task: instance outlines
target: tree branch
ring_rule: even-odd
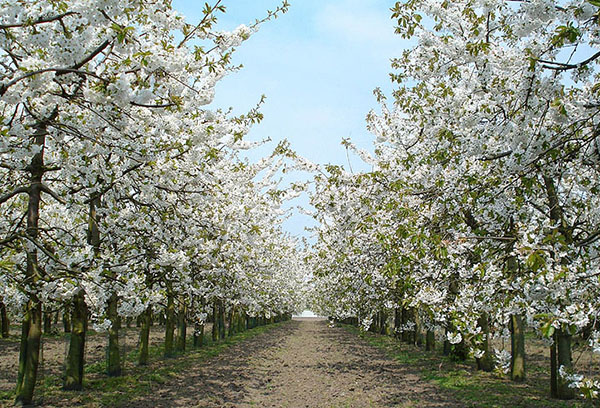
[[[25,23],[0,24],[0,29],[4,29],[22,27],[31,26],[39,24],[47,23],[56,21],[68,16],[78,14],[78,13],[70,11],[72,12],[67,12],[56,16],[48,17],[39,17],[37,20],[24,22]]]
[[[22,193],[28,193],[30,188],[26,187],[20,187],[13,190],[13,191],[2,196],[0,196],[0,204],[2,204],[10,199],[16,195]]]
[[[157,104],[155,105],[143,104],[135,102],[131,101],[133,102],[130,102],[131,105],[139,107],[152,108],[166,108],[174,106],[176,106],[176,104],[175,103],[161,104],[163,105]]]
[[[599,51],[587,59],[579,63],[575,64],[569,64],[539,59],[537,61],[543,64],[542,67],[543,68],[549,69],[557,71],[563,71],[580,68],[599,58],[600,58],[600,51]]]
[[[223,0],[218,0],[214,6],[205,14],[203,18],[194,28],[191,32],[187,34],[177,47],[177,48],[181,48],[190,38],[192,38],[195,33],[207,20],[213,13],[216,8],[217,10],[217,8],[222,1]]]
[[[66,201],[61,198],[57,193],[52,190],[46,185],[43,183],[39,183],[41,184],[40,187],[41,191],[47,193],[60,203],[62,204],[66,204]]]
[[[514,151],[511,150],[507,151],[499,153],[489,156],[485,156],[479,159],[481,161],[491,161],[506,157],[512,154],[512,152]]]
[[[56,72],[56,76],[64,75],[70,73],[79,73],[93,76],[101,79],[103,79],[92,73],[84,71],[79,71],[80,68],[99,54],[112,42],[106,40],[90,54],[87,57],[70,67],[62,68],[46,68],[30,72],[12,80],[5,84],[0,85],[0,97],[2,97],[10,87],[23,80],[36,75],[47,72]]]

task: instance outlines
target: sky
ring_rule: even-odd
[[[232,108],[235,114],[245,113],[256,105],[264,93],[266,100],[260,111],[264,114],[264,120],[249,132],[248,140],[261,140],[269,138],[273,141],[251,154],[257,157],[268,155],[281,140],[287,139],[298,154],[315,163],[343,165],[354,172],[368,170],[368,166],[352,154],[348,155],[341,143],[343,138],[349,138],[360,148],[372,151],[373,136],[367,132],[365,117],[369,111],[379,109],[372,91],[379,86],[387,95],[391,93],[390,72],[390,59],[400,55],[405,46],[402,39],[394,33],[394,23],[390,16],[395,0],[290,0],[290,10],[278,18],[262,25],[259,31],[237,49],[233,59],[233,64],[244,64],[241,70],[228,76],[217,85],[215,100],[211,107]],[[277,0],[223,0],[228,12],[219,15],[218,30],[231,30],[243,23],[248,25],[266,15],[266,10],[273,10],[281,3]],[[196,0],[175,0],[172,5],[192,23],[201,20],[203,3]],[[296,212],[284,225],[285,229],[295,236],[308,236],[303,227],[315,225],[309,217]],[[303,197],[293,201],[292,206],[308,206],[307,198]]]

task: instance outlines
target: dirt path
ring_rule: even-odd
[[[304,320],[295,320],[245,342],[229,348],[218,357],[206,362],[196,364],[189,370],[180,374],[176,381],[157,387],[156,391],[140,400],[132,401],[130,407],[150,406],[157,407],[429,407],[457,407],[462,406],[439,392],[433,385],[421,380],[414,368],[404,366],[391,360],[356,336],[341,328],[329,328],[326,321]]]

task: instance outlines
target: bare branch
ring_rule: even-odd
[[[175,103],[171,103],[159,105],[153,105],[137,103],[132,101],[133,102],[130,102],[131,105],[139,107],[152,108],[166,108],[174,106],[176,106],[176,104]]]
[[[586,246],[591,244],[600,239],[600,230],[591,234],[586,238],[582,240],[575,242],[575,245],[580,246]]]
[[[46,193],[53,197],[56,200],[62,204],[66,204],[66,201],[61,198],[57,193],[52,190],[46,185],[43,183],[39,183],[41,184],[40,187],[41,191]]]
[[[218,0],[216,3],[197,25],[194,28],[191,32],[187,34],[177,47],[177,48],[181,48],[189,39],[191,39],[198,29],[202,27],[202,26],[213,13],[213,11],[217,9],[222,0]]]
[[[599,58],[600,58],[600,52],[598,52],[593,55],[587,59],[579,63],[575,64],[569,64],[552,61],[538,59],[537,61],[543,64],[542,67],[548,69],[559,71],[563,71],[580,68]]]
[[[473,240],[493,240],[504,241],[508,241],[513,242],[511,241],[516,241],[516,237],[511,237],[491,236],[468,236],[466,237],[461,237],[458,239]]]
[[[2,196],[0,196],[0,204],[2,204],[10,199],[16,195],[22,193],[28,193],[30,188],[26,187],[20,187]]]
[[[4,29],[22,27],[31,26],[39,24],[47,23],[56,21],[68,16],[79,14],[71,11],[72,12],[67,12],[59,15],[48,17],[40,17],[36,20],[31,21],[27,21],[23,23],[5,24],[0,24],[0,29]]]
[[[84,71],[79,71],[79,69],[103,51],[111,42],[106,40],[90,54],[87,57],[70,67],[62,68],[47,68],[29,72],[2,85],[0,85],[0,97],[2,97],[10,87],[23,80],[36,75],[47,72],[56,72],[56,76],[64,75],[70,73],[79,73],[96,77],[101,79],[103,79],[92,73]]]
[[[491,161],[506,157],[512,154],[512,150],[511,150],[499,153],[489,156],[485,156],[479,159],[481,161]]]

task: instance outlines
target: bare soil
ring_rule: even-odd
[[[420,379],[418,369],[398,363],[390,359],[381,351],[369,345],[363,340],[340,327],[328,327],[327,321],[314,319],[299,319],[289,322],[227,349],[217,357],[204,362],[199,361],[167,383],[158,386],[155,391],[129,403],[129,407],[345,407],[458,407],[462,406],[432,384]]]
[[[64,363],[68,352],[69,340],[68,334],[42,336],[42,347],[38,372],[38,381],[42,382],[45,376],[61,376],[64,370]],[[11,336],[7,339],[0,339],[0,392],[14,390],[17,378],[19,351],[19,342],[20,328],[16,327],[11,329]],[[85,355],[85,364],[92,364],[106,359],[106,350],[108,338],[106,333],[93,333],[86,336]],[[133,327],[129,328],[123,327],[120,333],[119,340],[121,348],[122,362],[124,356],[139,346],[139,328]],[[156,325],[151,327],[149,341],[151,346],[156,346],[164,343],[164,327]],[[207,324],[204,332],[210,334],[211,324]],[[126,370],[129,363],[125,363]]]

